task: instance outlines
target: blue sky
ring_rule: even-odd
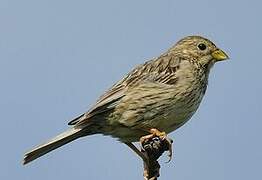
[[[46,180],[57,179],[69,180],[74,179],[142,179],[142,163],[126,146],[109,137],[99,135],[83,138],[53,152],[25,167],[21,165],[23,153],[35,145],[42,142],[66,129],[68,121],[83,112],[87,111],[101,94],[136,65],[159,55],[184,36],[195,34],[207,37],[228,53],[232,59],[215,65],[211,72],[208,90],[199,110],[187,124],[175,132],[170,134],[174,141],[174,158],[169,164],[165,164],[166,156],[162,157],[161,179],[193,179],[197,180],[210,179],[216,180],[227,179],[261,179],[262,146],[261,142],[262,130],[261,112],[262,102],[261,58],[259,54],[262,50],[262,20],[261,1],[228,1],[200,0],[196,1],[144,0],[123,1],[119,0],[103,1],[89,1],[47,0],[43,1],[31,0],[0,0],[0,112],[1,122],[0,179]]]

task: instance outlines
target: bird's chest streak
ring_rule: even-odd
[[[180,78],[175,86],[173,98],[170,104],[169,108],[166,108],[162,118],[157,121],[155,121],[155,126],[159,126],[159,128],[165,130],[166,132],[170,132],[173,131],[181,126],[185,123],[191,118],[198,108],[205,93],[205,92],[207,85],[207,80],[205,75],[203,74],[198,74],[182,71],[180,75],[179,76]]]
[[[163,121],[159,123],[161,127],[162,128],[169,132],[173,131],[178,128],[184,124],[191,118],[198,108],[200,104],[204,94],[202,90],[198,89],[192,89],[188,91],[183,92],[185,93],[177,94],[172,104],[165,114],[164,117],[165,121]]]

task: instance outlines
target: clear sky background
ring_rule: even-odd
[[[165,164],[167,157],[162,157],[161,179],[187,180],[192,179],[197,180],[210,179],[214,180],[233,179],[243,180],[250,179],[261,179],[262,155],[262,120],[261,116],[262,106],[262,59],[260,55],[262,51],[262,6],[261,1],[196,0],[180,0],[134,0],[130,1],[116,0],[77,1],[59,0],[0,0],[0,129],[0,179],[45,180],[59,179],[63,180],[82,179],[98,180],[111,179],[125,179],[129,180],[142,179],[142,163],[138,157],[124,145],[111,138],[98,135],[84,138],[63,147],[26,166],[21,165],[23,153],[38,144],[65,130],[69,120],[83,112],[87,111],[101,94],[135,66],[162,53],[182,37],[194,34],[206,36],[229,54],[231,60],[216,64],[211,73],[208,90],[199,110],[187,124],[169,136],[174,139],[174,158],[169,164]]]

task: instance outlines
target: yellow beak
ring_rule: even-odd
[[[211,53],[213,54],[211,54],[213,58],[217,61],[222,61],[230,58],[228,56],[226,53],[219,49],[218,49],[213,52]]]

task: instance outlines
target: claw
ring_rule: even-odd
[[[168,144],[168,154],[167,155],[169,159],[167,159],[169,160],[164,163],[169,163],[172,159],[173,152],[172,151],[172,146],[173,140],[169,138],[166,138],[166,140]]]
[[[167,137],[167,136],[165,132],[160,132],[159,130],[155,129],[150,129],[150,132],[151,134],[144,136],[140,138],[140,142],[142,146],[142,149],[147,152],[149,156],[154,159],[158,159],[162,154],[163,152],[168,151],[168,160],[166,163],[170,162],[172,158],[172,146],[173,140]]]

